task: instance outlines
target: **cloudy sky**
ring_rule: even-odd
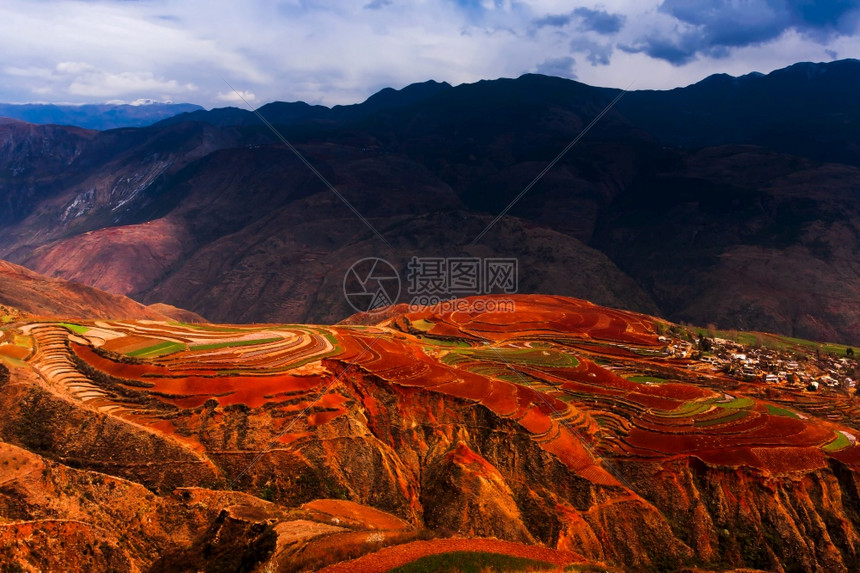
[[[572,78],[594,85],[661,89],[687,85],[718,71],[738,75],[754,71],[767,72],[800,61],[823,61],[860,56],[860,0],[572,0],[318,0],[229,1],[225,0],[3,0],[0,4],[0,101],[74,103],[149,99],[193,102],[209,107],[242,104],[225,80],[255,105],[275,100],[300,100],[328,105],[359,102],[386,85],[397,88],[430,78],[455,84],[535,72]]]

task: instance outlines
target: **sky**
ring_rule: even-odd
[[[601,2],[548,0],[268,0],[4,0],[0,6],[0,102],[96,103],[147,100],[197,103],[206,107],[246,106],[237,93],[254,106],[277,100],[330,105],[360,102],[384,87],[398,88],[431,79],[456,84],[535,73],[566,77],[597,86],[666,89],[688,85],[715,73],[741,75],[755,71],[765,73],[801,61],[823,62],[860,56],[860,0],[618,0]]]

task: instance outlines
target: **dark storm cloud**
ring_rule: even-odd
[[[699,48],[695,46],[685,46],[679,39],[661,38],[646,38],[633,45],[620,44],[618,47],[621,51],[629,53],[644,53],[653,58],[667,61],[675,65],[683,65],[695,59]]]
[[[549,27],[563,28],[574,22],[578,23],[577,29],[581,31],[592,31],[604,35],[617,33],[624,26],[625,16],[618,14],[612,14],[602,10],[596,10],[584,7],[580,7],[567,14],[549,15],[536,19],[533,23],[536,28]]]
[[[803,33],[815,34],[841,32],[846,33],[851,31],[848,27],[857,20],[851,16],[860,8],[860,0],[744,0],[664,0],[659,10],[689,24],[706,26],[717,36],[730,33],[725,27],[732,24],[739,26],[739,33],[750,32],[752,41],[774,38],[787,28],[794,28]]]
[[[605,35],[617,33],[623,27],[625,20],[625,16],[618,14],[611,14],[605,11],[586,8],[582,7],[574,10],[573,14],[581,20],[580,29],[593,31]]]
[[[836,35],[850,34],[856,29],[860,7],[860,0],[838,0],[822,1],[800,0],[664,0],[658,10],[676,19],[681,26],[678,32],[669,36],[654,35],[642,38],[632,45],[620,46],[624,51],[644,53],[654,58],[665,60],[676,65],[684,65],[701,55],[718,58],[727,56],[732,48],[761,45],[777,39],[787,30],[793,30],[816,41],[823,42]]]
[[[573,18],[573,13],[569,14],[547,15],[534,21],[534,25],[539,28],[544,27],[563,27],[569,24]]]
[[[787,7],[796,26],[802,31],[813,33],[823,31],[833,31],[847,33],[852,31],[848,26],[856,22],[856,12],[860,7],[860,3],[856,0],[834,0],[818,2],[798,0],[787,1]]]

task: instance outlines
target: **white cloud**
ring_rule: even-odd
[[[83,96],[89,98],[108,98],[143,93],[152,94],[191,94],[199,89],[192,83],[182,83],[174,79],[165,79],[150,72],[140,71],[136,72],[128,71],[115,73],[104,70],[85,62],[70,61],[58,63],[53,69],[35,68],[26,69],[8,65],[2,71],[6,75],[33,82],[31,89],[34,93],[42,95],[52,94],[74,96]],[[165,95],[160,95],[159,99],[169,98]]]
[[[216,95],[216,99],[220,102],[223,102],[233,104],[240,104],[243,106],[247,103],[253,104],[257,100],[257,96],[253,92],[240,90],[236,91],[220,92]]]
[[[89,96],[100,98],[115,95],[122,95],[143,93],[178,94],[195,92],[198,88],[192,83],[182,84],[175,80],[168,80],[154,76],[151,72],[127,72],[113,73],[98,69],[91,65],[77,62],[59,63],[56,70],[62,75],[72,78],[68,86],[68,93],[72,95]]]

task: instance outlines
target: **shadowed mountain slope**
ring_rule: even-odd
[[[194,112],[148,128],[96,132],[12,123],[0,125],[3,200],[10,208],[0,212],[0,256],[46,274],[68,278],[146,302],[172,303],[221,321],[338,321],[351,312],[342,295],[342,279],[352,262],[375,255],[392,261],[404,281],[411,257],[518,257],[521,292],[555,292],[701,324],[772,330],[803,337],[860,343],[860,194],[856,141],[858,62],[849,60],[824,64],[801,64],[763,76],[715,77],[677,91],[629,93],[474,246],[471,242],[618,93],[568,80],[535,75],[455,86],[432,82],[382,92],[357,105],[328,108],[296,102],[264,105],[262,112],[386,239],[385,245],[250,112],[233,109]]]

